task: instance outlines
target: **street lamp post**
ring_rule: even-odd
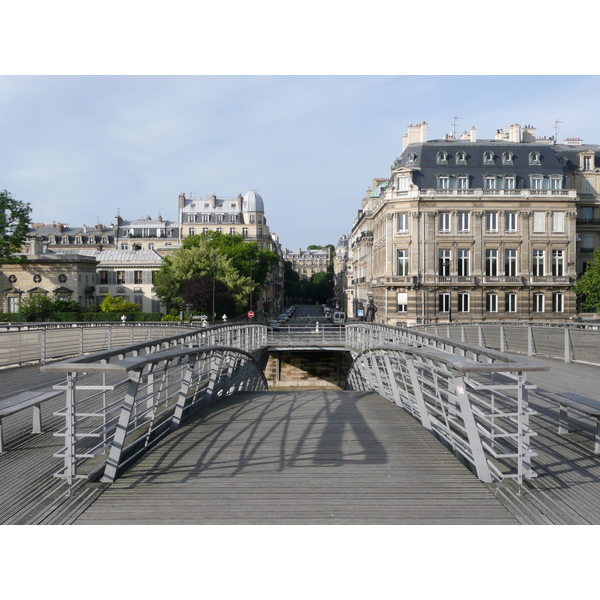
[[[214,325],[215,319],[215,294],[216,272],[216,254],[212,254],[213,270],[213,275],[212,298],[212,315],[211,324]]]
[[[251,259],[250,264],[250,302],[249,311],[253,311],[253,266],[256,262],[257,265],[260,262],[259,259]]]

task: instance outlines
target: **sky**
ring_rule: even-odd
[[[409,125],[427,121],[430,139],[440,138],[453,130],[455,116],[457,133],[476,127],[480,138],[493,138],[496,130],[517,123],[537,127],[538,135],[553,136],[558,122],[558,139],[577,136],[590,143],[600,143],[600,124],[595,109],[587,111],[575,99],[586,99],[585,106],[596,106],[600,97],[600,77],[591,75],[49,75],[1,75],[0,84],[0,187],[31,206],[33,222],[64,222],[72,226],[110,224],[119,213],[125,220],[157,216],[177,221],[177,196],[233,198],[254,188],[263,198],[269,227],[277,234],[284,249],[306,248],[309,244],[336,244],[341,236],[349,233],[364,196],[374,177],[389,177],[392,162],[402,153],[402,137]]]

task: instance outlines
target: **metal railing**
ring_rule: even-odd
[[[531,384],[527,384],[524,373],[528,371],[549,370],[545,366],[533,364],[525,359],[521,362],[502,360],[502,357],[487,356],[489,362],[480,362],[464,356],[449,354],[445,351],[415,345],[367,349],[356,357],[348,377],[348,388],[359,390],[372,390],[387,398],[406,410],[426,428],[431,431],[460,457],[472,466],[479,479],[485,482],[499,481],[506,478],[515,478],[520,486],[524,480],[537,476],[531,465],[531,460],[535,455],[529,439],[535,435],[529,424],[529,417],[534,413],[528,405],[528,391],[536,388]],[[467,353],[468,348],[463,346],[463,353]]]
[[[15,366],[31,363],[45,364],[48,360],[56,360],[131,344],[162,338],[178,330],[185,333],[198,329],[196,324],[176,324],[167,322],[131,323],[97,322],[93,323],[73,322],[75,323],[58,323],[0,324],[0,367]]]
[[[65,479],[70,489],[76,480],[102,476],[102,482],[111,483],[124,467],[170,431],[176,429],[189,414],[221,397],[240,391],[268,389],[265,376],[250,352],[266,344],[266,328],[254,325],[233,325],[206,329],[75,358],[42,366],[44,372],[65,373],[66,380],[54,389],[65,390],[65,406],[55,414],[64,418],[64,427],[54,435],[64,439],[64,446],[54,456],[63,460],[63,467],[55,476]]]
[[[0,367],[15,366],[26,364],[45,364],[50,361],[59,360],[133,344],[162,339],[178,339],[185,340],[190,333],[201,331],[216,344],[238,344],[239,331],[252,331],[254,336],[264,336],[264,332],[255,324],[244,323],[201,329],[199,323],[148,322],[116,323],[112,322],[100,323],[77,323],[66,323],[0,324]],[[240,339],[245,344],[252,343],[245,333]]]
[[[579,362],[591,364],[600,364],[600,321],[596,323],[568,322],[483,322],[428,325],[418,325],[410,330],[444,336],[453,342],[457,341],[470,343],[505,352],[525,354],[529,356],[542,356],[559,359],[565,362]]]

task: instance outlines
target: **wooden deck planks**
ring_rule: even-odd
[[[557,435],[558,408],[547,401],[536,400],[531,424],[538,434],[531,442],[538,453],[533,465],[539,476],[520,490],[512,481],[484,486],[418,422],[383,398],[372,394],[301,391],[244,395],[231,398],[224,404],[210,407],[169,437],[107,490],[97,484],[84,484],[68,499],[63,484],[51,476],[60,466],[60,460],[52,457],[61,442],[51,434],[61,423],[51,413],[63,404],[60,398],[43,405],[44,434],[31,435],[31,415],[28,410],[5,419],[7,451],[0,455],[0,524],[53,523],[90,523],[333,524],[446,524],[451,523],[600,524],[600,456],[593,454],[593,421],[584,417],[569,418],[574,431],[564,436]],[[575,391],[594,397],[599,367],[542,359],[553,367],[549,373],[531,373],[528,379],[552,391]],[[0,370],[2,398],[26,389],[49,390],[55,381],[36,367]]]
[[[433,524],[518,523],[505,508],[462,464],[406,413],[374,393],[317,391],[313,392],[270,392],[239,395],[206,410],[165,440],[111,486],[76,520],[76,524]]]

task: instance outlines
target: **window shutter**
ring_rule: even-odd
[[[564,212],[553,212],[553,232],[561,233],[564,232],[564,216],[565,216]]]
[[[543,233],[545,230],[545,212],[534,212],[534,218],[533,231],[539,233]]]

